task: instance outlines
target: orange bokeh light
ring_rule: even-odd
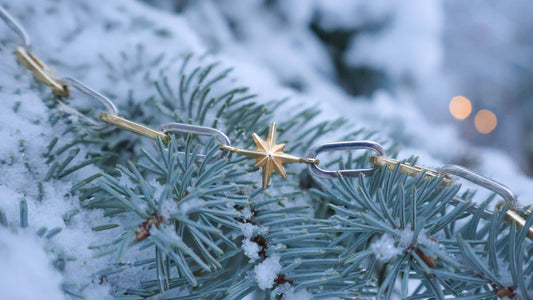
[[[481,110],[476,114],[475,121],[475,126],[478,131],[479,132],[483,134],[487,134],[494,130],[496,128],[497,124],[497,119],[496,115],[492,112],[488,110]]]
[[[455,96],[451,101],[449,106],[450,112],[454,118],[461,120],[463,120],[467,118],[470,114],[472,110],[472,106],[470,101],[465,97],[461,96]]]

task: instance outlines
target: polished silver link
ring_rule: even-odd
[[[107,112],[114,115],[118,115],[118,109],[114,103],[109,99],[101,94],[90,88],[78,81],[70,78],[60,78],[61,82],[97,100],[105,106]],[[57,100],[61,105],[63,109],[67,112],[78,116],[84,120],[92,129],[101,131],[103,130],[107,130],[113,127],[113,126],[107,123],[89,117],[85,115],[78,110],[60,100]]]
[[[439,169],[439,172],[446,174],[450,174],[467,180],[475,184],[485,188],[497,194],[503,198],[502,202],[510,206],[505,213],[504,220],[508,223],[515,223],[517,227],[517,230],[522,230],[526,224],[526,220],[515,211],[518,207],[517,198],[515,194],[507,187],[495,181],[480,175],[472,171],[462,167],[454,165],[448,165]],[[492,219],[493,213],[487,210],[479,211],[479,206],[476,204],[470,204],[467,210],[473,214],[480,214],[481,218],[488,220]],[[455,195],[449,203],[456,206],[463,204],[464,200]],[[533,227],[527,228],[527,235],[529,239],[533,240]],[[502,204],[500,202],[497,207]]]
[[[310,158],[315,159],[322,152],[341,150],[350,150],[365,149],[374,151],[379,156],[386,156],[384,148],[378,143],[371,141],[349,141],[345,142],[341,142],[327,143],[312,147],[306,154],[306,158]],[[342,170],[325,170],[320,168],[315,164],[308,164],[309,171],[316,176],[324,178],[335,178],[338,174],[352,177],[359,176],[359,174],[367,174],[375,169],[374,168]]]
[[[195,125],[180,123],[169,123],[161,125],[161,130],[166,134],[173,132],[178,133],[183,133],[187,134],[189,133],[201,135],[209,135],[215,137],[222,145],[231,146],[231,142],[227,135],[221,131],[214,128]],[[230,155],[230,151],[221,149],[221,153],[213,157],[211,161],[225,158]],[[203,155],[197,155],[200,157],[206,157]]]
[[[31,40],[29,36],[26,32],[24,28],[0,5],[0,19],[2,19],[10,29],[14,31],[20,39],[24,48],[29,49],[31,46]]]
[[[517,198],[515,194],[507,187],[502,184],[483,176],[465,168],[455,165],[448,165],[438,169],[439,172],[445,174],[451,174],[469,181],[475,184],[485,188],[501,196],[506,203],[510,203],[515,208],[517,203]]]

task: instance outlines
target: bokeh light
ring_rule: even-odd
[[[449,108],[451,113],[453,117],[457,119],[462,120],[466,119],[470,114],[472,110],[472,106],[470,101],[465,97],[461,96],[456,96],[451,100]]]
[[[496,115],[492,112],[488,110],[481,110],[476,114],[475,121],[475,126],[478,131],[479,132],[483,134],[487,134],[494,130],[496,128],[497,124],[497,119]]]

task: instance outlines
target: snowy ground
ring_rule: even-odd
[[[524,175],[508,155],[497,149],[476,147],[463,139],[455,126],[432,123],[420,103],[420,97],[448,99],[456,95],[454,80],[443,75],[442,66],[445,48],[442,44],[444,9],[440,0],[374,1],[370,4],[365,1],[279,1],[277,9],[268,9],[259,1],[191,1],[182,13],[165,12],[161,7],[177,8],[164,1],[150,1],[155,7],[136,1],[43,1],[19,0],[2,3],[22,23],[32,38],[34,51],[61,75],[76,77],[99,91],[117,96],[119,105],[133,85],[136,95],[152,95],[154,87],[138,84],[137,79],[112,81],[102,75],[105,65],[99,54],[112,61],[120,61],[120,51],[129,51],[142,43],[148,57],[166,53],[169,59],[188,52],[200,54],[210,52],[225,65],[235,69],[233,75],[240,84],[248,86],[264,101],[289,97],[292,104],[315,105],[323,110],[323,118],[347,117],[355,124],[378,131],[384,136],[394,136],[402,145],[399,157],[420,156],[420,164],[430,167],[438,167],[445,163],[461,161],[465,157],[474,157],[476,171],[503,183],[514,191],[522,204],[533,204],[533,180]],[[95,212],[83,212],[65,229],[63,213],[78,207],[76,199],[63,196],[76,180],[94,172],[88,168],[74,178],[44,184],[46,199],[38,203],[36,182],[48,170],[41,156],[52,137],[58,134],[48,123],[48,109],[41,100],[43,93],[30,89],[33,77],[16,63],[12,54],[15,36],[3,28],[0,39],[4,46],[0,49],[0,101],[4,107],[0,114],[0,207],[6,213],[11,229],[0,228],[0,288],[5,299],[37,299],[39,295],[48,295],[46,299],[61,299],[60,285],[63,277],[78,282],[87,282],[91,274],[105,267],[107,257],[87,265],[92,253],[86,247],[99,241],[103,235],[89,230],[104,217]],[[317,10],[322,12],[321,27],[351,30],[373,25],[393,16],[391,29],[379,34],[362,33],[350,39],[345,60],[347,64],[368,66],[384,70],[396,82],[394,91],[376,90],[369,97],[349,95],[335,80],[335,66],[325,46],[308,27]],[[50,239],[54,245],[77,257],[62,276],[50,266],[48,254],[43,250],[44,238],[37,238],[33,233],[43,226],[63,228],[62,234]],[[28,201],[29,228],[13,229],[18,222],[19,203],[24,198]],[[91,285],[86,291],[90,299],[104,299],[108,291],[106,285]],[[323,141],[337,141],[337,136],[330,136]],[[33,168],[29,171],[24,161],[28,161]],[[436,100],[435,105],[443,106],[444,102]],[[288,112],[279,111],[274,114],[282,115]]]

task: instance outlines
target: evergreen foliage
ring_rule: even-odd
[[[524,229],[505,223],[504,216],[510,205],[502,205],[488,218],[484,211],[495,196],[476,207],[471,200],[475,194],[469,191],[459,196],[459,186],[444,187],[439,179],[412,178],[396,170],[378,169],[370,176],[321,180],[311,177],[302,166],[288,166],[288,181],[275,177],[269,190],[261,190],[258,176],[246,158],[215,159],[219,152],[216,140],[192,136],[173,136],[167,146],[160,139],[146,151],[141,145],[151,145],[139,137],[122,131],[96,132],[87,130],[81,123],[55,110],[50,119],[51,124],[61,122],[67,130],[51,141],[44,156],[50,167],[37,186],[42,199],[42,181],[59,181],[88,166],[97,167],[98,172],[72,186],[70,194],[78,196],[82,210],[101,210],[108,221],[91,229],[97,232],[108,232],[100,244],[91,246],[96,257],[112,254],[114,264],[94,275],[93,284],[120,277],[124,271],[142,272],[144,279],[133,286],[115,286],[117,299],[142,299],[160,294],[161,299],[240,299],[253,293],[257,298],[274,299],[297,293],[311,293],[315,299],[337,297],[343,299],[362,297],[417,299],[455,297],[463,299],[529,299],[533,293],[531,242],[527,237],[527,229],[533,220],[530,216]],[[122,70],[108,62],[109,77],[140,76],[155,89],[154,95],[143,101],[131,101],[121,109],[121,113],[132,120],[155,127],[165,122],[181,122],[216,127],[226,132],[234,144],[244,148],[252,147],[251,132],[264,135],[275,110],[286,109],[288,102],[275,100],[260,105],[246,88],[234,87],[229,79],[230,69],[221,70],[217,63],[204,63],[204,57],[185,56],[177,76],[164,68],[153,83],[150,74],[140,74],[143,69],[142,46],[133,60],[124,54],[126,70]],[[342,140],[377,138],[374,133],[354,129],[344,118],[323,123],[313,120],[320,112],[312,107],[299,107],[285,117],[275,116],[282,138],[289,140],[288,147],[293,153],[303,153],[316,141],[334,133]],[[350,153],[349,156],[331,155],[325,166],[344,168],[361,167],[367,164],[369,153]],[[37,234],[50,238],[60,231],[44,229]],[[65,293],[81,298],[83,291],[65,288]],[[65,223],[78,212],[74,210],[65,214]],[[6,216],[0,210],[0,224],[7,225]],[[159,65],[160,57],[148,61],[150,65]],[[71,258],[62,254],[60,261],[64,263]],[[82,149],[89,144],[91,152]],[[21,216],[26,209],[21,204]]]

